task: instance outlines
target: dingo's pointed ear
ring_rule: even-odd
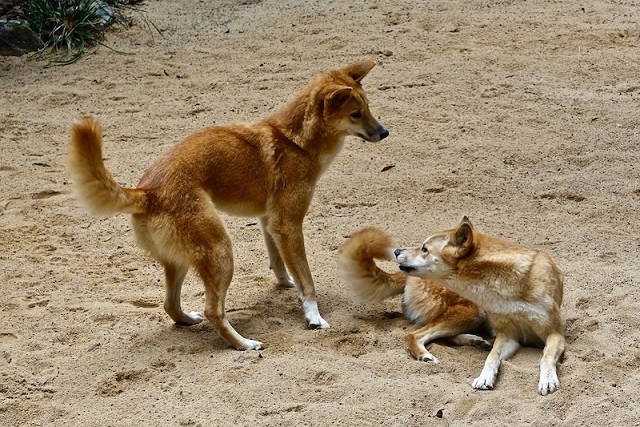
[[[473,229],[471,224],[467,218],[466,222],[463,218],[463,220],[454,233],[452,241],[453,244],[456,248],[456,255],[461,258],[469,254],[473,246]]]
[[[328,95],[327,100],[335,106],[340,106],[344,104],[347,100],[351,98],[352,94],[352,88],[347,86],[338,86],[335,90]]]
[[[467,216],[466,215],[461,219],[461,223],[467,223],[471,224],[471,222]]]
[[[376,64],[373,60],[368,60],[362,62],[356,63],[346,67],[343,69],[341,71],[353,78],[356,82],[360,82],[369,72]]]

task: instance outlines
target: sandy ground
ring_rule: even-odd
[[[153,2],[144,6],[164,37],[149,34],[141,24],[109,33],[108,43],[128,56],[102,48],[71,66],[44,69],[42,60],[0,57],[0,424],[4,426],[205,426],[640,425],[640,283],[638,225],[640,202],[640,32],[638,3],[627,1],[560,2],[544,1],[344,1],[306,2],[291,0]],[[70,124],[80,114],[93,114],[104,123],[106,163],[119,181],[134,187],[145,168],[163,151],[194,130],[208,125],[257,119],[269,113],[320,72],[371,57],[379,64],[364,81],[373,111],[389,129],[392,136],[376,145],[351,138],[320,182],[305,224],[306,245],[323,315],[333,328],[323,331],[307,331],[295,291],[276,289],[258,227],[252,218],[226,218],[235,246],[236,271],[228,300],[229,318],[242,334],[265,342],[263,351],[238,352],[227,348],[206,322],[191,328],[175,327],[163,310],[163,271],[135,245],[127,215],[97,220],[78,206],[64,167]],[[413,326],[401,316],[399,299],[368,306],[355,305],[337,271],[334,255],[346,237],[365,224],[385,228],[403,245],[414,245],[432,232],[455,225],[466,213],[480,230],[551,251],[566,272],[564,310],[568,348],[560,368],[561,390],[547,397],[537,395],[539,349],[525,349],[503,365],[496,388],[488,393],[471,390],[487,353],[480,349],[433,344],[429,349],[442,363],[435,365],[411,360],[402,339]],[[182,294],[187,310],[203,310],[202,285],[190,274]]]

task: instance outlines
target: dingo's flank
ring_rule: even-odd
[[[249,124],[240,123],[205,128],[191,135],[170,149],[145,172],[136,188],[126,188],[118,184],[106,169],[102,157],[102,132],[99,124],[93,118],[81,118],[73,125],[69,153],[70,173],[79,199],[95,214],[131,213],[137,243],[164,266],[166,279],[165,311],[177,324],[192,325],[204,320],[200,312],[184,312],[180,303],[181,286],[189,268],[194,268],[205,285],[205,316],[228,346],[241,350],[262,348],[261,342],[243,337],[230,325],[225,316],[225,300],[234,267],[230,238],[216,209],[235,215],[259,218],[271,266],[280,285],[297,287],[309,328],[328,328],[329,324],[319,315],[315,287],[306,257],[302,227],[317,181],[341,149],[347,136],[356,136],[376,143],[389,135],[387,129],[372,116],[361,81],[376,64],[371,60],[322,74],[309,84],[277,111],[260,121]]]

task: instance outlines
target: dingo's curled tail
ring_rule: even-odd
[[[387,260],[393,259],[393,243],[391,237],[379,229],[373,228],[366,228],[357,232],[347,240],[340,250],[338,256],[338,262],[343,278],[349,285],[356,299],[362,302],[378,302],[390,297],[403,293],[407,276],[400,272],[390,274],[379,268],[375,263],[374,259]]]
[[[77,197],[89,210],[98,215],[112,215],[118,213],[144,213],[147,209],[147,196],[144,190],[124,188],[117,183],[105,167],[102,157],[102,132],[100,124],[95,120],[89,117],[85,117],[78,120],[73,124],[68,156],[68,162],[70,174]]]

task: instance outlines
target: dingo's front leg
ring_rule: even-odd
[[[518,342],[509,336],[497,334],[493,347],[487,358],[483,369],[479,377],[478,377],[473,381],[472,385],[474,389],[487,390],[493,389],[498,372],[502,361],[506,360],[514,354],[518,350],[520,346]]]
[[[540,365],[540,370],[539,393],[542,395],[546,395],[554,392],[558,389],[560,385],[556,369],[557,362],[564,351],[565,345],[565,338],[559,333],[550,334],[547,338]]]
[[[276,221],[265,220],[265,228],[271,237],[287,269],[290,273],[297,288],[299,293],[299,297],[302,303],[305,316],[309,328],[314,329],[325,329],[330,327],[329,323],[322,318],[319,312],[316,297],[315,288],[310,270],[308,264],[304,244],[304,239],[302,229],[302,221]]]

